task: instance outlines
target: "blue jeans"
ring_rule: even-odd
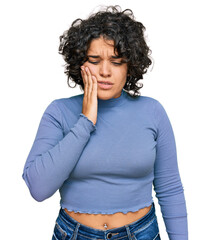
[[[59,214],[56,220],[52,240],[91,240],[92,239],[109,240],[160,240],[159,228],[158,225],[154,202],[153,201],[150,211],[146,215],[139,219],[131,223],[118,228],[114,228],[105,230],[98,229],[89,227],[78,222],[66,213],[64,209],[60,208]]]

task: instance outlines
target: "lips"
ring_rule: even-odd
[[[113,85],[111,82],[104,82],[100,81],[99,83],[98,81],[98,86],[100,89],[107,90],[111,89]]]
[[[112,85],[114,84],[108,81],[99,81],[97,82],[103,84],[108,85]]]

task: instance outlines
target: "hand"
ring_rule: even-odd
[[[95,76],[92,76],[90,71],[88,67],[82,66],[81,67],[81,74],[83,79],[84,87],[84,93],[83,102],[82,113],[95,124],[96,124],[97,118],[98,103],[97,96],[97,80]]]

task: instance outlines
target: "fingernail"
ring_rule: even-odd
[[[88,68],[86,67],[85,69],[87,73],[88,69]]]

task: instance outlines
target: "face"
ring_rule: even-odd
[[[102,36],[101,38],[92,40],[89,48],[87,53],[88,59],[83,65],[88,67],[92,75],[96,77],[98,82],[103,81],[109,81],[114,84],[109,89],[105,89],[98,83],[97,94],[98,98],[105,100],[112,98],[116,98],[120,96],[123,88],[126,82],[127,74],[127,63],[122,63],[122,58],[118,58],[114,52],[114,40],[106,40],[106,42]]]

